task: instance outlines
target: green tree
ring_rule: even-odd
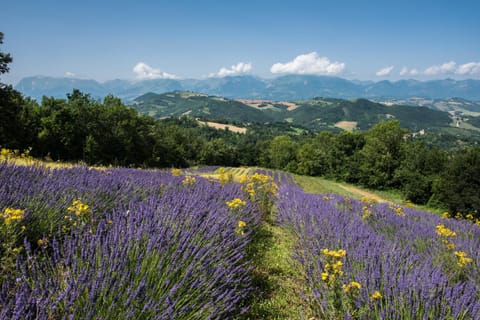
[[[435,187],[435,196],[436,200],[445,205],[451,213],[455,214],[459,212],[464,215],[471,213],[480,219],[480,148],[477,147],[473,148],[467,148],[459,151],[448,161],[444,171]]]
[[[34,109],[35,104],[32,100],[26,99],[10,85],[6,85],[0,82],[0,146],[13,149],[25,149],[30,147],[35,143],[36,131],[35,125],[36,121]],[[13,60],[10,54],[0,51],[0,75],[9,72],[9,65]],[[3,33],[0,31],[0,45],[3,44]]]
[[[288,136],[282,135],[274,138],[271,142],[268,150],[268,154],[271,167],[278,169],[286,169],[291,162],[295,160],[296,149],[297,147],[295,142]]]
[[[428,148],[420,139],[402,144],[402,154],[401,163],[395,172],[395,179],[399,184],[399,188],[407,199],[419,204],[427,204],[433,193],[433,183],[438,179],[439,175],[443,170],[446,162],[446,153],[436,148]]]
[[[360,182],[368,187],[378,189],[395,187],[394,172],[400,166],[401,152],[401,147],[406,131],[400,127],[399,121],[395,120],[379,122],[369,130],[365,136],[365,144],[359,154],[360,158],[359,174]]]
[[[9,53],[5,53],[0,51],[0,74],[3,74],[9,72],[9,68],[8,64],[12,62],[13,60],[10,54]],[[3,43],[3,39],[4,35],[1,31],[0,34],[0,45],[4,44]]]

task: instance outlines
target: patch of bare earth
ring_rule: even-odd
[[[357,194],[362,196],[367,197],[376,201],[380,203],[388,202],[390,202],[386,200],[377,195],[367,191],[351,186],[343,185],[344,184],[339,184],[340,187],[347,191],[351,193]]]
[[[197,120],[198,123],[217,129],[222,129],[224,130],[228,128],[229,131],[237,133],[245,134],[247,130],[248,129],[232,125],[218,123],[214,122],[202,121]]]
[[[337,127],[347,131],[353,131],[357,126],[357,122],[355,121],[340,121],[335,124],[335,127]]]

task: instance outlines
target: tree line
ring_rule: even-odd
[[[107,165],[141,167],[186,167],[198,165],[245,166],[260,166],[313,176],[323,176],[328,178],[362,185],[374,189],[399,189],[406,198],[414,203],[445,207],[452,212],[471,213],[480,217],[480,148],[473,147],[450,151],[429,146],[420,139],[411,138],[396,120],[378,123],[366,132],[324,132],[314,135],[310,133],[299,134],[289,129],[289,124],[257,125],[250,126],[245,135],[199,125],[195,120],[186,117],[158,120],[139,114],[135,110],[124,105],[119,98],[110,95],[101,100],[94,99],[89,95],[74,89],[64,100],[45,96],[40,103],[23,96],[11,86],[0,83],[0,148],[28,150],[33,157],[64,161],[82,161],[90,165]],[[12,60],[11,56],[0,52],[0,75],[8,71],[8,65]],[[0,45],[4,35],[0,33]]]

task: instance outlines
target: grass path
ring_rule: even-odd
[[[254,284],[256,288],[253,298],[249,303],[250,309],[248,313],[240,318],[252,320],[257,319],[301,319],[301,313],[308,315],[308,306],[303,305],[304,303],[301,297],[301,293],[304,279],[301,266],[293,259],[293,248],[295,244],[295,239],[289,230],[283,226],[277,224],[275,220],[266,219],[260,226],[247,255],[251,257],[254,267],[253,273],[254,277]]]

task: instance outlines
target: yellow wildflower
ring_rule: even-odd
[[[245,224],[247,223],[241,220],[239,220],[238,224],[238,228],[242,228],[246,227],[247,224]]]
[[[328,272],[322,272],[321,274],[321,278],[323,281],[327,281],[329,276]]]
[[[182,170],[177,168],[172,168],[171,171],[172,176],[181,176],[182,174]]]
[[[370,299],[371,301],[375,301],[381,299],[382,297],[381,293],[379,291],[375,291],[371,296],[370,294]]]
[[[245,206],[247,202],[239,198],[235,198],[235,199],[226,202],[229,208],[235,209],[241,207]]]
[[[196,178],[191,176],[185,176],[184,180],[181,182],[185,185],[192,186],[195,184],[196,180]]]
[[[447,219],[451,218],[450,214],[448,213],[450,212],[444,212],[443,214],[442,212],[441,219]]]
[[[345,256],[346,255],[346,251],[342,249],[339,249],[338,251],[326,249],[323,249],[321,253],[328,257],[339,258],[341,258]]]
[[[459,267],[464,267],[468,264],[473,262],[473,259],[468,257],[467,256],[465,252],[461,251],[455,251],[454,253],[457,258],[458,259],[457,264]]]
[[[403,209],[403,207],[399,207],[395,209],[397,210],[395,211],[397,215],[402,216],[402,217],[406,215]]]
[[[455,237],[457,234],[453,231],[449,229],[442,224],[436,226],[437,234],[439,236],[447,238],[450,237]]]
[[[361,288],[361,284],[357,282],[353,281],[348,284],[343,284],[342,287],[345,293],[349,294],[349,293],[353,294],[358,293],[358,292]]]
[[[77,199],[78,200],[74,200],[72,204],[67,210],[73,212],[78,216],[84,216],[90,213],[90,207],[86,204],[82,203],[81,201]]]
[[[22,220],[24,217],[25,211],[20,209],[6,208],[5,208],[2,215],[7,226],[11,224],[13,222]]]

